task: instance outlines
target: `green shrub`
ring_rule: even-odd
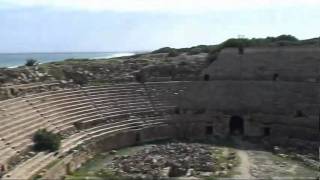
[[[46,151],[48,150],[54,152],[52,151],[57,151],[60,147],[61,143],[61,139],[60,135],[50,132],[45,129],[41,129],[37,131],[33,137],[34,146],[34,150],[39,151]]]
[[[173,48],[168,47],[165,47],[161,48],[152,52],[153,54],[158,53],[169,53],[173,50],[176,50]]]
[[[172,49],[168,54],[168,57],[175,57],[179,55],[179,53],[175,50]]]
[[[232,47],[236,48],[240,48],[262,46],[268,46],[273,44],[274,43],[278,44],[280,46],[285,46],[294,45],[298,43],[299,41],[297,38],[291,35],[281,35],[277,37],[258,38],[254,38],[250,39],[244,38],[234,39],[236,38],[229,39],[221,44],[220,46],[223,48]]]
[[[194,55],[202,53],[202,49],[198,47],[194,48],[193,48],[187,53],[190,55]]]
[[[33,66],[38,64],[38,61],[34,59],[27,59],[25,65],[28,66]]]
[[[276,41],[275,44],[279,46],[290,46],[299,45],[298,42],[288,41]]]
[[[281,35],[277,37],[268,37],[266,38],[272,41],[272,42],[279,41],[286,41],[295,42],[299,41],[295,36],[289,35]]]
[[[250,39],[246,38],[233,38],[229,39],[218,45],[200,45],[187,48],[183,48],[177,49],[168,47],[164,47],[154,51],[151,53],[169,53],[171,57],[177,56],[177,53],[186,53],[190,55],[193,55],[201,53],[210,53],[209,58],[210,59],[214,59],[216,54],[213,54],[210,52],[218,50],[217,49],[221,50],[221,49],[230,47],[233,48],[240,48],[244,50],[247,47],[271,46],[277,45],[280,46],[298,45],[308,44],[319,44],[319,40],[318,39],[314,40],[314,39],[310,40],[298,41],[300,40],[291,35],[281,35],[276,37],[258,38],[254,38]]]
[[[223,48],[232,47],[247,47],[251,45],[253,43],[248,39],[243,38],[241,39],[237,39],[231,38],[233,39],[228,39],[228,40],[222,43]]]
[[[209,53],[212,49],[213,47],[212,46],[204,45],[198,45],[200,46],[196,46],[191,49],[199,49],[200,53]]]

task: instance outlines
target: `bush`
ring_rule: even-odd
[[[25,65],[28,66],[33,66],[38,64],[38,61],[34,59],[27,59]]]
[[[250,46],[252,42],[248,39],[242,38],[244,39],[237,39],[231,38],[233,39],[228,39],[228,40],[222,43],[223,48],[232,47],[246,47]]]
[[[197,49],[195,48],[199,49],[200,53],[209,53],[210,51],[210,49],[211,51],[213,47],[212,46],[204,45],[201,45],[197,46],[191,49]]]
[[[292,46],[299,45],[298,42],[288,41],[277,41],[276,40],[275,45],[280,46]]]
[[[268,46],[273,44],[274,43],[278,44],[280,46],[285,46],[294,45],[298,43],[299,41],[297,38],[291,35],[281,35],[277,37],[258,38],[254,38],[250,39],[245,38],[235,39],[236,38],[229,39],[221,44],[221,48],[233,47],[236,48],[255,47],[260,46]]]
[[[266,38],[272,41],[272,42],[279,41],[286,41],[295,42],[299,41],[295,36],[289,35],[281,35],[277,37],[268,37]]]
[[[179,55],[179,53],[175,50],[173,49],[172,48],[168,54],[168,57],[175,57]]]
[[[194,48],[192,48],[188,53],[188,55],[193,55],[200,54],[202,51],[202,49],[198,47]]]
[[[61,143],[61,139],[60,135],[50,132],[45,129],[41,129],[37,131],[33,137],[34,146],[34,150],[39,151],[52,151],[50,152],[57,151],[60,147]]]
[[[152,52],[153,54],[158,53],[169,53],[174,50],[176,49],[168,47],[164,47],[162,48],[161,48]]]

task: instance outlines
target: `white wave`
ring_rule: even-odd
[[[136,54],[134,53],[113,53],[115,54],[111,54],[107,56],[95,57],[89,59],[108,59],[113,58],[127,56],[131,56]]]
[[[6,67],[9,69],[13,69],[19,67],[18,65],[14,65],[16,66],[12,66]]]

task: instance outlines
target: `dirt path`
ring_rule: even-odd
[[[275,155],[270,152],[257,148],[254,144],[244,141],[239,138],[235,137],[234,140],[236,147],[236,151],[240,160],[239,166],[235,169],[236,175],[234,175],[234,178],[243,179],[251,179],[262,178],[271,179],[274,177],[301,177],[301,179],[304,179],[316,177],[316,170],[313,170],[296,161],[280,157]]]
[[[239,166],[235,169],[236,173],[236,175],[234,175],[234,178],[249,179],[253,179],[253,177],[250,173],[251,162],[249,158],[249,154],[245,150],[241,150],[243,149],[243,147],[247,146],[242,140],[237,137],[232,138],[237,146],[237,147],[236,151],[239,158],[240,162]]]
[[[251,178],[253,178],[250,173],[250,166],[251,166],[249,157],[247,152],[242,150],[238,150],[236,151],[238,155],[238,156],[240,159],[240,164],[238,168],[237,166],[236,172],[240,174],[235,175],[234,178],[253,179]]]

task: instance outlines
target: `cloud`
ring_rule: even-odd
[[[293,6],[298,7],[307,5],[308,6],[320,6],[320,0],[222,0],[153,0],[0,0],[0,7],[39,7],[72,10],[101,11],[131,12],[158,12],[191,13],[198,13],[228,10],[246,10],[263,8],[284,7],[291,7]]]

